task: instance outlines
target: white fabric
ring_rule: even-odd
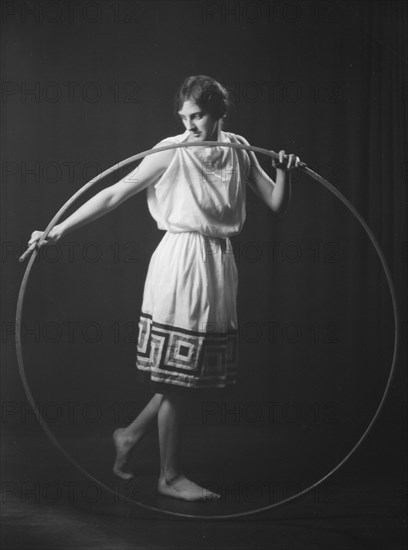
[[[156,249],[151,259],[146,280],[143,300],[142,311],[153,316],[155,322],[172,325],[189,330],[204,332],[209,331],[224,332],[230,329],[237,329],[236,298],[238,279],[237,270],[230,241],[217,238],[204,236],[197,232],[172,233],[167,231]]]
[[[235,383],[237,359],[237,325],[236,302],[238,275],[229,236],[239,234],[245,219],[246,178],[244,172],[249,166],[249,157],[231,148],[190,147],[177,149],[169,167],[157,182],[148,188],[148,206],[159,228],[167,231],[151,258],[145,284],[139,330],[137,362],[138,370],[150,373],[151,382],[194,388],[224,387]],[[185,141],[190,133],[186,132],[181,135],[166,139],[161,143]],[[234,141],[234,134],[219,132],[218,141]]]
[[[225,147],[200,147],[176,148],[173,159],[165,172],[156,183],[149,187],[147,193],[149,210],[156,221],[159,229],[175,232],[190,231],[197,231],[204,235],[223,237],[228,237],[239,233],[245,220],[245,204],[246,196],[245,175],[249,162],[247,154],[241,150],[239,157],[236,149]],[[190,133],[187,131],[183,134],[163,140],[160,144],[186,142]],[[220,131],[218,141],[234,142],[234,135]]]

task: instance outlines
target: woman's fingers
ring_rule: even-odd
[[[20,256],[19,261],[22,262],[25,260],[28,255],[32,253],[35,249],[35,248],[43,246],[50,243],[49,242],[48,237],[43,242],[39,242],[44,233],[45,232],[36,230],[37,231],[33,231],[29,240],[27,243],[28,247],[26,251]]]
[[[278,161],[274,161],[273,166],[276,168],[285,169],[289,170],[296,167],[299,167],[300,164],[302,164],[299,157],[294,154],[290,154],[286,155],[284,150],[280,150],[278,154]]]
[[[288,161],[287,168],[290,169],[294,167],[295,159],[295,155],[293,154],[289,154],[288,157]]]
[[[279,163],[283,165],[287,164],[285,162],[286,158],[285,156],[285,152],[284,150],[280,150],[279,153]]]
[[[44,232],[42,231],[33,231],[29,240],[28,243],[29,247],[32,243],[39,241]]]
[[[273,159],[272,162],[272,166],[277,169],[286,169],[286,157],[285,152],[284,150],[280,150],[278,154],[278,159]]]

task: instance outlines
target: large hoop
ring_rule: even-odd
[[[395,370],[399,340],[399,322],[396,295],[390,272],[383,253],[370,228],[352,204],[327,180],[309,168],[302,162],[299,167],[305,173],[324,186],[344,204],[361,225],[368,236],[380,260],[388,282],[393,307],[394,325],[394,341],[392,362],[387,380],[382,396],[371,420],[358,441],[339,463],[312,485],[293,495],[275,503],[253,510],[231,514],[217,515],[203,515],[187,514],[160,509],[129,498],[124,495],[115,493],[112,489],[94,477],[69,455],[51,432],[35,402],[26,377],[24,363],[22,345],[22,316],[25,293],[30,273],[38,252],[38,248],[34,248],[23,277],[19,292],[16,313],[16,348],[19,372],[27,399],[34,412],[39,423],[49,438],[68,460],[86,476],[105,491],[130,503],[135,504],[143,508],[168,515],[194,519],[229,519],[251,515],[272,509],[295,500],[316,488],[342,467],[345,462],[355,453],[367,436],[379,416],[389,391]],[[46,238],[48,234],[71,205],[90,188],[107,175],[131,163],[157,152],[185,147],[203,146],[212,147],[220,146],[251,151],[269,156],[275,159],[280,158],[277,152],[249,145],[225,142],[202,141],[172,144],[148,150],[128,158],[106,170],[88,182],[71,197],[54,216],[46,228],[38,244],[40,245]],[[21,257],[24,258],[28,251]]]

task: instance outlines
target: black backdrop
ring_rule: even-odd
[[[406,240],[405,225],[407,165],[403,155],[406,150],[406,7],[403,2],[296,2],[128,1],[68,3],[70,2],[3,2],[2,166],[3,360],[3,404],[4,422],[25,422],[25,399],[17,373],[13,334],[15,307],[24,267],[16,261],[33,229],[43,229],[62,204],[96,173],[183,130],[173,113],[173,95],[184,76],[208,73],[228,86],[233,104],[225,129],[244,135],[252,145],[295,152],[312,168],[331,181],[353,204],[368,223],[385,253],[402,307],[405,295]],[[344,451],[369,422],[383,391],[391,362],[394,331],[390,293],[378,256],[361,227],[341,203],[318,183],[299,173],[293,175],[293,197],[290,211],[284,216],[275,216],[255,197],[249,193],[245,229],[234,241],[239,272],[240,378],[235,395],[215,406],[211,396],[211,420],[222,424],[226,414],[244,424],[275,421],[303,428],[317,423],[335,429]],[[144,192],[105,217],[67,236],[60,245],[45,250],[34,268],[27,295],[23,327],[28,378],[36,398],[51,423],[67,425],[68,402],[78,402],[75,420],[86,423],[96,418],[101,425],[123,423],[146,402],[148,391],[136,383],[135,367],[136,329],[148,261],[161,236],[149,215]],[[394,427],[403,421],[405,413],[404,370],[400,366],[385,413]],[[401,306],[403,344],[406,339],[406,312]],[[190,417],[190,423],[202,422],[203,407]],[[270,159],[259,158],[267,170]],[[111,177],[92,192],[114,181]]]

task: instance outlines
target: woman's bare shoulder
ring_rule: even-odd
[[[155,162],[164,167],[168,166],[174,157],[176,153],[176,149],[166,149],[150,155],[149,155]],[[172,145],[176,143],[180,142],[179,136],[170,136],[172,137],[167,137],[156,143],[152,148],[153,150],[163,148],[169,145]]]
[[[188,136],[188,135],[185,131],[183,134],[179,134],[174,136],[171,136],[164,138],[160,141],[153,147],[156,147],[163,146],[168,144],[177,143],[184,141]]]

